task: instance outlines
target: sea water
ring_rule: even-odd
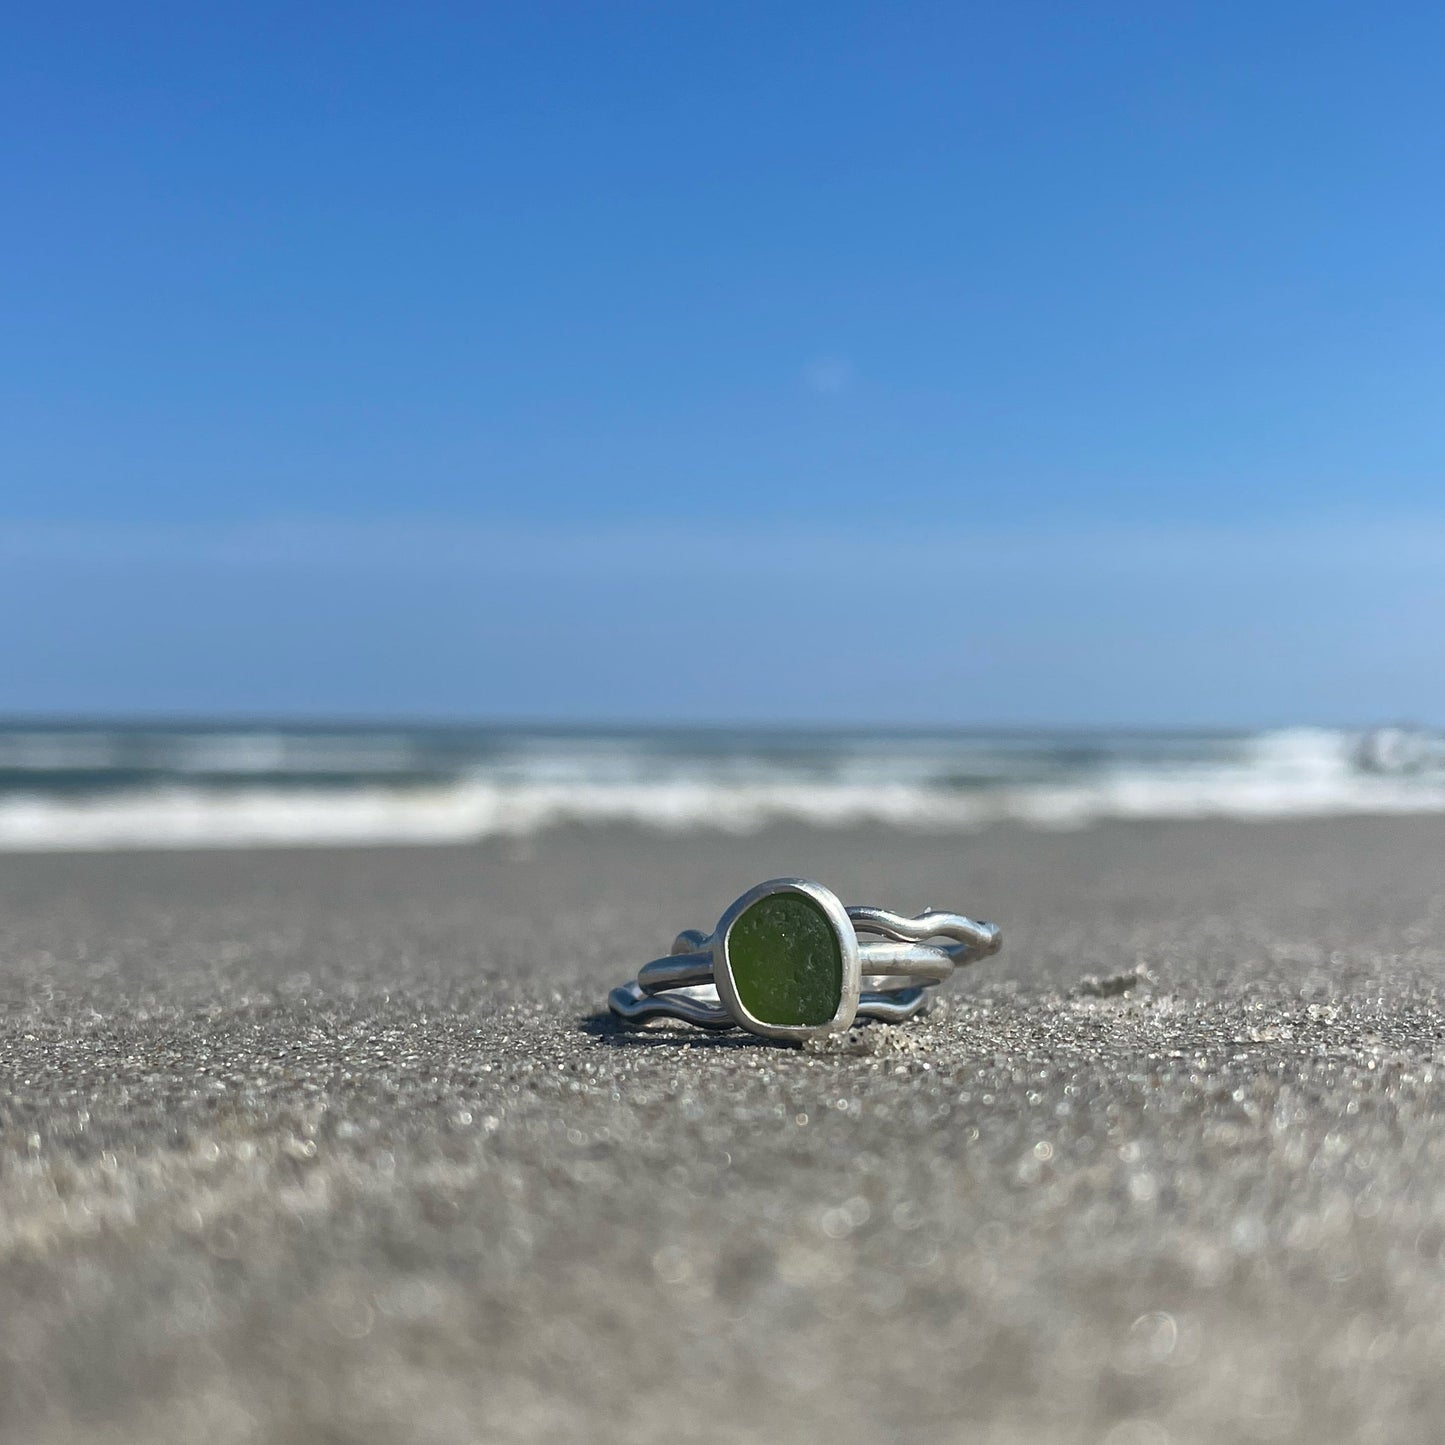
[[[460,726],[9,724],[0,725],[0,850],[457,843],[574,824],[623,822],[658,829],[753,830],[782,819],[829,827],[872,822],[927,830],[967,830],[1003,820],[1038,827],[1079,827],[1106,818],[1274,817],[1445,811],[1445,743],[1437,736],[1391,729],[1363,734],[1312,728],[1246,733],[599,728],[581,729]]]

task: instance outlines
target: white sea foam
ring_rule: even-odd
[[[825,768],[809,753],[763,759],[744,751],[699,753],[672,745],[663,757],[655,744],[613,738],[601,746],[553,739],[533,743],[454,778],[423,784],[382,785],[360,776],[340,787],[252,785],[244,775],[261,769],[260,749],[230,748],[234,772],[225,786],[196,786],[181,776],[157,785],[78,794],[25,790],[0,794],[0,851],[462,843],[576,824],[623,823],[671,831],[708,828],[745,833],[785,819],[826,827],[873,823],[937,831],[967,831],[1000,821],[1043,827],[1081,827],[1103,819],[1224,817],[1245,819],[1445,811],[1445,770],[1385,772],[1360,767],[1357,740],[1336,731],[1299,730],[1264,734],[1213,750],[1117,748],[1085,766],[1040,768],[1050,749],[1035,744],[1025,765],[976,743],[964,750],[971,777],[960,783],[958,747],[909,739],[832,749]],[[276,747],[267,742],[269,766],[277,766]]]

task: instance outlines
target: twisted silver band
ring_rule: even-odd
[[[768,1037],[797,1039],[848,1027],[857,1017],[900,1023],[926,1008],[929,989],[949,979],[955,970],[997,952],[1003,942],[999,928],[961,914],[929,909],[913,917],[870,906],[843,907],[822,885],[799,879],[781,879],[757,886],[731,906],[712,935],[687,929],[676,936],[671,954],[642,965],[635,980],[612,989],[608,1002],[613,1014],[635,1026],[673,1019],[716,1032],[740,1027]],[[843,962],[843,985],[835,1017],[823,1024],[776,1024],[753,1017],[738,995],[727,951],[730,926],[754,903],[777,892],[801,893],[823,907],[838,932]],[[880,936],[884,942],[860,941],[861,934]]]

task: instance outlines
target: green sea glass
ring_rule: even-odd
[[[726,940],[727,954],[738,997],[750,1014],[762,1023],[781,1026],[818,1026],[832,1021],[839,1007],[843,983],[842,947],[832,924],[819,903],[799,893],[776,893],[754,902],[733,922]]]

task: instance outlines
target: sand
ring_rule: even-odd
[[[1119,825],[1055,834],[1000,828],[966,837],[778,828],[753,838],[583,829],[469,848],[0,858],[0,1437],[29,1442],[879,1441],[1167,1442],[1437,1440],[1445,1430],[1445,819]],[[1005,926],[1005,951],[951,984],[930,1019],[797,1050],[735,1037],[624,1033],[598,1012],[606,988],[763,876],[814,875],[854,902],[962,908]]]

